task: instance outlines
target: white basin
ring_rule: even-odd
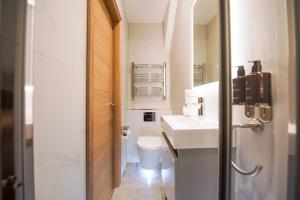
[[[166,134],[168,138],[174,149],[183,149],[206,148],[218,148],[218,141],[219,137],[218,132],[219,134],[218,128],[219,128],[217,123],[201,119],[195,119],[182,115],[168,115],[162,116],[161,125],[162,129]]]

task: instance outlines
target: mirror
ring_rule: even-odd
[[[219,46],[219,36],[218,13],[218,0],[197,0],[194,5],[193,10],[193,85],[194,87],[202,85],[208,83],[218,81],[219,73],[218,75],[220,49]]]

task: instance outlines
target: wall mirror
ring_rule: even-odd
[[[218,0],[196,0],[193,9],[193,85],[194,87],[202,85],[208,83],[217,81],[219,76],[219,63],[220,47],[219,40],[218,9]]]

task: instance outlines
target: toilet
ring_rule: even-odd
[[[140,160],[141,166],[144,169],[150,170],[151,169],[157,169],[160,167],[161,147],[161,138],[158,136],[142,136],[140,137],[139,137],[137,142],[138,148],[138,152]]]

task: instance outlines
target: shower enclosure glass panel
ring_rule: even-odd
[[[28,109],[32,89],[29,85],[32,81],[31,77],[32,71],[28,64],[32,55],[28,52],[31,42],[28,36],[33,30],[26,27],[31,24],[33,18],[32,13],[32,1],[28,2],[25,0],[0,0],[0,93],[0,117],[1,121],[0,128],[0,200],[13,200],[34,199],[33,182],[33,144],[32,121],[27,113],[32,113],[32,107]],[[28,18],[25,16],[31,16]]]
[[[246,102],[243,102],[239,105],[231,105],[232,113],[230,159],[230,193],[230,200],[274,200],[293,199],[293,177],[295,177],[294,167],[295,159],[295,138],[296,134],[295,115],[293,111],[295,108],[295,53],[294,48],[295,41],[293,28],[293,10],[292,1],[288,0],[280,0],[276,1],[270,0],[229,0],[230,7],[231,69],[231,77],[234,79],[237,75],[237,66],[244,66],[246,76],[250,74],[254,71],[253,64],[247,61],[260,60],[262,67],[262,72],[271,72],[271,87],[272,101],[267,110],[260,97],[266,91],[261,89],[264,82],[258,79],[254,84],[257,84],[260,91],[252,96],[247,85],[250,85],[252,80],[247,79],[245,84],[246,96]],[[264,122],[262,115],[271,113],[270,121]],[[249,104],[249,98],[253,98],[255,102]],[[249,110],[249,106],[254,108]]]

